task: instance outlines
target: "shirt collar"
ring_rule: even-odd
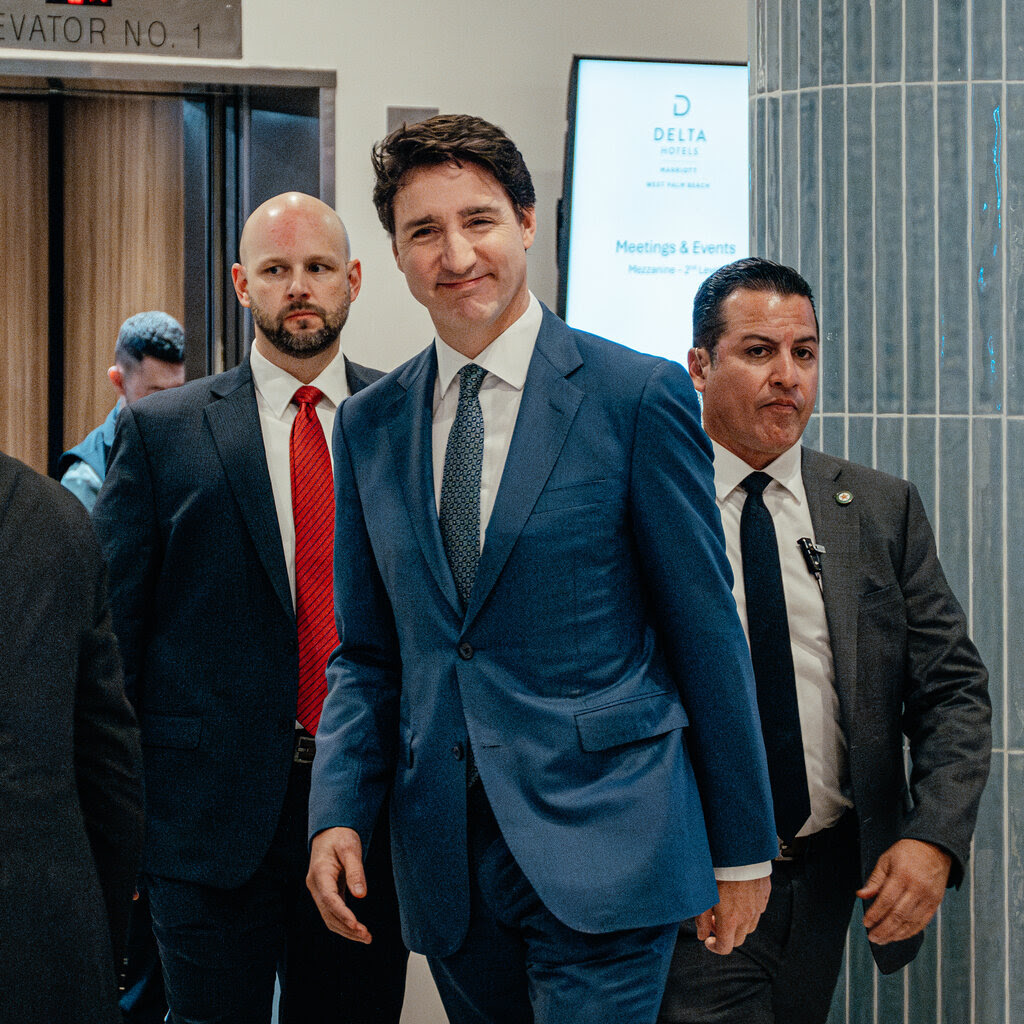
[[[296,391],[303,383],[269,360],[253,344],[250,348],[250,366],[255,387],[271,412],[279,418],[283,417]],[[344,358],[340,348],[335,357],[310,384],[320,390],[331,405],[337,407],[350,393],[347,378]]]
[[[728,449],[712,439],[714,451],[714,469],[716,497],[719,504],[723,504],[731,494],[753,470],[751,466]],[[801,473],[801,450],[798,442],[762,469],[796,498],[798,502],[803,502],[805,495]]]
[[[539,302],[531,292],[527,310],[475,358],[471,360],[448,345],[439,336],[435,336],[435,348],[437,357],[439,394],[443,396],[462,367],[472,362],[498,377],[513,388],[519,391],[523,388],[543,317],[543,312]]]

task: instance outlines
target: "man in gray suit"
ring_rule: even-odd
[[[827,1017],[855,896],[865,900],[864,926],[877,964],[887,974],[913,959],[946,888],[963,880],[979,799],[988,773],[991,739],[987,675],[939,564],[932,532],[914,484],[799,446],[817,394],[819,333],[810,287],[796,271],[758,257],[724,266],[703,283],[695,300],[690,375],[703,400],[703,423],[714,444],[716,495],[735,578],[734,595],[750,641],[780,842],[769,903],[756,932],[728,958],[707,955],[693,922],[682,925],[659,1021],[811,1024]],[[906,736],[912,765],[908,787],[902,750]]]

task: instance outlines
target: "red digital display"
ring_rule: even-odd
[[[46,4],[77,5],[104,6],[112,6],[112,0],[46,0]]]

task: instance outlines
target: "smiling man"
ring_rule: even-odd
[[[367,871],[374,891],[364,910],[377,935],[373,946],[355,947],[326,930],[305,887],[307,799],[328,654],[336,642],[331,594],[333,495],[329,440],[339,404],[380,375],[343,358],[339,335],[361,284],[360,262],[350,257],[345,229],[335,211],[311,196],[288,192],[257,207],[244,226],[233,277],[238,300],[252,310],[256,334],[248,358],[232,370],[129,405],[120,422],[94,519],[110,564],[115,626],[125,664],[126,687],[141,722],[146,788],[144,876],[164,970],[171,1021],[253,1024],[271,1019],[275,972],[281,982],[281,1022],[332,1021],[341,1024],[398,1024],[407,954],[400,940],[385,830]]]
[[[374,891],[361,862],[380,808],[388,799],[404,938],[427,956],[452,1024],[654,1021],[679,920],[700,913],[710,949],[725,955],[754,928],[767,896],[768,861],[776,847],[749,661],[735,608],[713,491],[710,447],[700,428],[696,398],[681,367],[571,329],[541,305],[527,287],[527,254],[537,231],[533,185],[520,152],[504,132],[477,117],[445,115],[396,131],[375,149],[377,209],[411,293],[430,313],[437,335],[427,349],[341,409],[335,429],[337,611],[341,643],[331,663],[310,804],[312,843],[309,883],[328,925],[353,939],[369,939],[362,902]]]
[[[981,792],[987,776],[991,740],[985,668],[967,634],[965,616],[944,579],[922,503],[913,484],[799,446],[814,405],[818,386],[819,330],[811,290],[796,270],[753,257],[722,267],[703,283],[695,299],[689,373],[703,400],[703,421],[715,447],[715,488],[735,579],[734,594],[750,640],[781,850],[774,865],[771,897],[758,929],[730,959],[707,956],[696,922],[683,922],[660,1020],[666,1024],[819,1024],[828,1016],[855,896],[865,899],[864,925],[880,970],[894,971],[912,959],[948,885],[962,881]],[[911,785],[904,770],[904,736],[910,744]]]

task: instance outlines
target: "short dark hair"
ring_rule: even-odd
[[[380,221],[390,236],[395,236],[394,200],[407,174],[418,167],[439,165],[451,162],[456,164],[473,163],[490,172],[506,192],[517,218],[522,221],[525,212],[535,206],[536,198],[531,177],[520,151],[502,129],[478,117],[448,114],[435,116],[424,121],[411,124],[405,123],[372,148],[372,160],[376,178],[373,199]]]
[[[803,296],[809,300],[814,313],[816,330],[820,334],[812,290],[806,280],[795,269],[761,257],[748,257],[723,266],[710,275],[700,286],[694,299],[693,314],[693,346],[706,350],[714,361],[717,342],[727,326],[722,311],[723,304],[733,292],[742,289],[775,293],[782,296]]]
[[[146,355],[168,363],[179,364],[185,360],[185,333],[179,322],[163,311],[149,311],[136,314],[125,320],[120,329],[115,349],[115,362],[129,369],[136,367]]]

